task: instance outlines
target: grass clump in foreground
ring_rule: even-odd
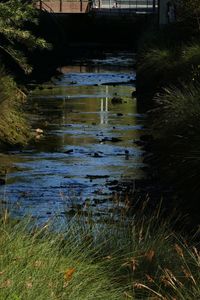
[[[68,225],[67,229],[57,233],[51,231],[48,224],[41,228],[33,229],[28,221],[21,221],[14,225],[9,222],[1,222],[0,229],[0,260],[0,299],[14,300],[47,299],[84,299],[168,299],[200,299],[200,257],[196,247],[190,247],[171,231],[168,223],[159,223],[156,213],[152,218],[145,218],[143,213],[143,218],[129,222],[122,220],[116,223],[112,222],[106,225],[92,223],[91,219],[85,222],[75,219]]]

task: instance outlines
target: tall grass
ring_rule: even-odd
[[[170,84],[179,84],[180,81],[184,80],[191,81],[197,79],[194,75],[199,72],[200,58],[200,44],[196,42],[180,46],[166,47],[153,47],[148,49],[140,58],[138,65],[139,87],[143,85],[144,88],[151,88],[154,92],[163,87]]]
[[[119,288],[114,289],[105,267],[101,262],[94,259],[95,249],[92,251],[89,236],[83,233],[81,236],[75,235],[76,230],[71,226],[65,234],[61,235],[49,234],[45,227],[28,233],[27,227],[31,224],[16,224],[14,228],[7,225],[1,227],[1,276],[0,291],[1,299],[120,299],[121,291]]]
[[[180,204],[182,209],[186,208],[188,214],[191,214],[191,219],[198,224],[199,220],[198,214],[200,187],[199,189],[200,166],[200,146],[199,142],[200,126],[200,86],[195,80],[194,83],[188,84],[180,84],[179,88],[173,86],[164,89],[163,93],[158,93],[154,98],[154,104],[155,108],[149,112],[149,123],[154,140],[153,147],[154,155],[151,162],[159,168],[162,180],[173,185],[180,196]]]
[[[52,231],[49,223],[40,228],[35,227],[26,220],[15,223],[8,221],[7,215],[2,221],[0,227],[1,234],[0,239],[1,258],[0,267],[0,299],[27,299],[73,299],[79,300],[94,299],[187,299],[198,299],[200,295],[200,259],[197,249],[189,246],[174,234],[170,227],[170,223],[161,221],[158,210],[149,218],[144,210],[132,220],[123,220],[107,224],[91,222],[91,218],[81,221],[75,217],[67,227],[56,233]]]
[[[155,92],[159,91],[160,87],[164,86],[168,81],[173,82],[179,76],[182,69],[182,66],[177,58],[180,56],[180,49],[176,48],[172,49],[173,48],[157,47],[159,48],[153,47],[155,48],[151,48],[142,55],[141,56],[138,64],[137,73],[137,89],[139,93],[144,94],[149,93],[153,95]]]
[[[184,61],[190,65],[196,65],[200,64],[200,44],[196,43],[191,43],[193,44],[187,45],[183,48],[183,54],[182,54]]]
[[[200,113],[200,85],[195,83],[187,84],[182,83],[180,88],[173,86],[164,89],[162,93],[158,93],[154,98],[156,108],[151,111],[152,115],[152,125],[155,135],[161,138],[166,134],[169,133],[172,135],[182,135],[182,139],[183,138],[189,135],[194,135],[196,129],[199,133]]]
[[[139,50],[137,69],[137,91],[143,95],[149,95],[148,99],[152,104],[151,100],[154,94],[170,84],[176,85],[178,86],[181,81],[189,81],[189,82],[200,79],[200,47],[199,38],[185,33],[182,38],[176,36],[179,26],[177,23],[175,26],[159,31],[152,36],[151,35],[144,38]],[[183,37],[190,36],[187,40]]]

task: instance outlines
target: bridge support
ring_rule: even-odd
[[[157,12],[156,11],[156,0],[153,0],[153,13]]]
[[[168,24],[168,15],[167,6],[168,8],[167,3],[170,1],[168,0],[160,0],[159,3],[159,23],[161,26],[164,25]]]
[[[161,26],[164,25],[175,22],[176,18],[175,5],[173,0],[160,0],[159,3],[159,23]]]

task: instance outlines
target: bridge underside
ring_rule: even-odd
[[[50,0],[47,5],[54,4],[47,14],[43,6],[41,17],[44,20],[42,28],[46,30],[46,36],[52,39],[57,40],[57,44],[62,47],[63,43],[66,44],[69,50],[69,45],[75,45],[75,47],[85,47],[96,48],[115,45],[119,47],[124,47],[125,44],[131,47],[135,46],[137,40],[148,25],[158,21],[157,6],[154,6],[154,0],[129,0],[124,1],[122,7],[122,1],[117,3],[112,0],[97,0],[99,7],[95,7],[97,4],[93,1],[91,7],[91,2],[82,2],[78,1],[74,2],[72,7],[72,2],[61,0],[63,1]],[[148,6],[144,6],[144,2],[148,2]],[[114,2],[117,7],[111,7]],[[132,4],[136,5],[133,7],[130,5]],[[127,7],[129,2],[132,3]]]
[[[113,16],[126,16],[137,15],[154,14],[156,13],[152,11],[152,9],[147,10],[139,9],[135,10],[134,8],[122,8],[124,9],[118,8],[113,9],[107,8],[94,8],[89,12],[91,13],[98,16],[98,15]]]

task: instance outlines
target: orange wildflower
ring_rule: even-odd
[[[70,268],[66,270],[64,274],[64,277],[65,281],[70,281],[71,280],[74,273],[76,271],[75,268]]]
[[[138,265],[137,259],[136,261],[133,257],[130,262],[130,265],[133,272],[135,271]]]
[[[153,250],[149,250],[149,251],[145,253],[145,258],[150,262],[151,262],[155,255],[155,251]]]
[[[150,283],[154,282],[154,280],[150,275],[146,274],[145,275],[149,283],[150,281]]]
[[[180,257],[184,258],[183,250],[181,248],[178,244],[174,244],[176,245],[174,246],[177,253]]]
[[[141,289],[144,287],[143,284],[139,283],[134,283],[133,287],[134,285],[134,288]]]

